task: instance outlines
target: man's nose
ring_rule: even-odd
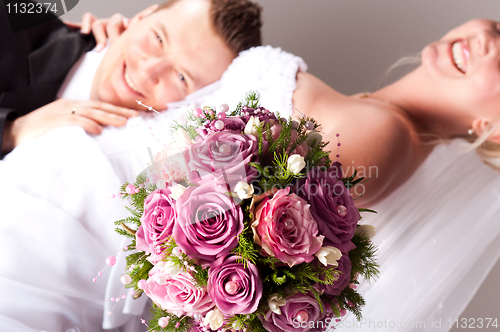
[[[143,64],[141,69],[146,78],[151,81],[155,84],[159,81],[159,79],[171,66],[170,62],[164,58],[154,57],[149,57],[143,61]]]

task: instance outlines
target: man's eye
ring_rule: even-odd
[[[184,78],[183,74],[179,73],[178,76],[178,77],[182,82],[186,82],[185,77]]]
[[[162,43],[162,40],[160,36],[155,32],[154,33],[156,38],[159,43]]]

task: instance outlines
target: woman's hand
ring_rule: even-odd
[[[88,34],[92,32],[96,40],[96,45],[95,50],[98,52],[102,50],[106,45],[108,38],[111,45],[128,27],[130,22],[130,20],[119,13],[115,14],[109,18],[99,19],[91,13],[85,13],[82,17],[82,23],[77,23],[65,21],[64,23],[71,28],[76,29],[80,29],[81,34]]]
[[[74,125],[82,127],[88,134],[100,134],[104,125],[121,126],[125,125],[128,118],[137,116],[138,112],[133,110],[98,101],[74,101],[63,99],[59,99],[40,108],[24,116],[18,118],[13,122],[7,124],[5,128],[2,150],[6,152],[11,150],[20,144],[29,140],[39,137],[51,129],[61,126],[69,126]]]

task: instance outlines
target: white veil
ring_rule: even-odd
[[[367,303],[363,310],[363,324],[354,325],[354,316],[346,316],[337,330],[376,331],[448,331],[470,301],[500,255],[500,174],[481,163],[473,152],[463,154],[463,144],[455,142],[448,146],[438,146],[410,180],[382,202],[370,208],[379,211],[377,215],[365,215],[363,222],[376,226],[377,234],[373,239],[379,250],[378,254],[381,270],[380,278],[371,285],[364,284],[359,288]]]

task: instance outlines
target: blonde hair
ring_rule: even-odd
[[[499,117],[490,123],[488,130],[487,130],[480,135],[462,135],[454,137],[453,139],[457,138],[461,138],[469,143],[464,152],[475,150],[479,158],[487,165],[500,172],[500,144],[487,140],[496,130],[500,129],[500,117]],[[421,63],[420,52],[418,54],[402,58],[397,61],[386,71],[385,75],[386,79],[390,73],[395,69],[407,65],[417,65]],[[421,136],[435,136],[435,139],[431,140],[430,144],[450,143],[451,139],[440,137],[436,134],[432,134],[421,134]]]
[[[467,151],[475,150],[479,157],[484,163],[493,168],[500,171],[500,144],[487,140],[494,132],[500,128],[500,119],[496,119],[493,123],[485,132],[480,135],[469,135],[468,137],[464,137],[470,144]]]

